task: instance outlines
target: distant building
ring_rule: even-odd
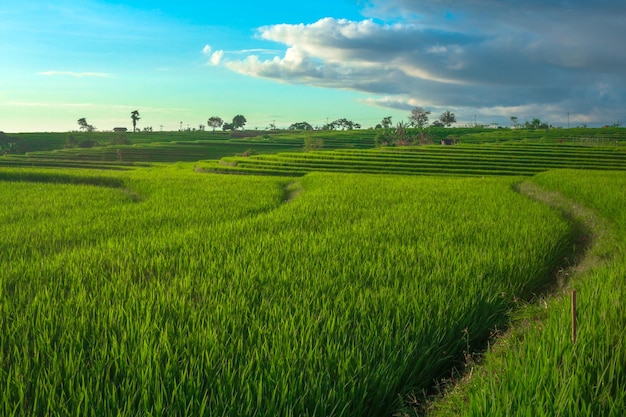
[[[127,132],[127,128],[123,127],[116,127],[112,130],[115,132],[119,132],[124,133],[122,132]]]

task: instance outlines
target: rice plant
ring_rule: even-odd
[[[173,166],[124,172],[92,173],[44,170],[1,169],[0,187],[0,414],[9,416],[42,415],[120,415],[336,416],[389,415],[400,408],[408,394],[432,388],[433,381],[464,365],[464,355],[483,346],[493,328],[505,324],[512,307],[541,288],[568,253],[572,228],[552,210],[515,193],[512,178],[466,179],[328,174],[310,174],[299,179],[289,178],[208,175]],[[101,176],[103,184],[73,178]],[[294,199],[292,189],[301,189]]]
[[[533,324],[516,321],[516,330],[499,342],[475,371],[472,377],[463,382],[447,397],[433,405],[432,415],[493,416],[623,416],[626,411],[626,349],[622,332],[626,325],[626,311],[624,307],[626,266],[626,217],[623,209],[626,205],[626,175],[621,172],[609,172],[564,170],[547,172],[534,178],[533,182],[574,199],[563,204],[564,210],[587,226],[591,244],[585,256],[574,270],[562,293],[526,308]],[[577,336],[574,343],[571,336],[571,309],[570,292],[573,288],[577,294]],[[593,211],[575,209],[576,202],[582,203]]]

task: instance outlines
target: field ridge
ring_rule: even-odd
[[[476,356],[470,354],[465,372],[459,378],[444,381],[444,388],[424,409],[414,408],[413,412],[431,417],[445,415],[458,411],[459,401],[466,405],[465,392],[475,376],[490,372],[483,363],[490,356],[495,356],[497,361],[501,353],[508,350],[512,339],[517,343],[524,343],[525,335],[530,329],[543,327],[546,320],[546,311],[565,299],[569,298],[574,285],[570,282],[577,277],[583,277],[592,270],[608,264],[616,255],[616,251],[611,245],[615,238],[615,234],[609,222],[596,211],[557,191],[549,190],[527,179],[513,186],[515,191],[533,200],[546,205],[559,212],[562,217],[574,227],[575,244],[571,259],[564,259],[563,267],[556,272],[556,281],[547,285],[545,294],[537,294],[537,298],[513,313],[510,326],[503,332],[496,332],[486,351]],[[563,326],[563,332],[570,332],[569,326]],[[530,362],[527,366],[532,367]]]
[[[560,212],[562,216],[579,228],[579,240],[576,244],[580,246],[579,256],[568,269],[571,273],[580,274],[606,263],[615,256],[615,251],[606,243],[614,240],[614,232],[608,221],[594,210],[558,192],[545,189],[530,181],[524,181],[518,185],[518,191],[536,201],[546,204]]]

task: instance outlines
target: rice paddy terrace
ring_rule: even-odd
[[[342,148],[370,148],[374,146],[373,132],[317,132],[313,134],[253,132],[236,132],[235,137],[223,132],[145,132],[122,135],[125,144],[114,143],[120,141],[120,135],[108,132],[96,133],[73,133],[67,134],[51,133],[10,135],[16,144],[17,151],[0,158],[0,166],[31,166],[105,168],[123,167],[153,163],[190,162],[209,159],[217,159],[226,156],[274,153],[284,151],[302,151],[306,146],[307,140],[316,139],[327,149]],[[89,145],[67,148],[67,141],[70,136],[76,142]]]
[[[240,133],[241,137],[232,138],[225,132],[174,132],[140,133],[127,135],[133,143],[124,145],[109,145],[117,137],[112,133],[81,133],[76,135],[98,145],[90,148],[64,148],[66,134],[27,134],[20,136],[22,153],[0,156],[0,166],[63,167],[77,168],[124,169],[155,163],[197,162],[197,169],[207,172],[222,173],[299,176],[315,171],[418,175],[466,175],[473,176],[496,175],[531,176],[547,170],[562,168],[612,170],[626,169],[626,129],[614,128],[588,129],[513,130],[508,129],[432,129],[431,134],[434,144],[421,146],[374,147],[376,130],[336,132]],[[437,144],[443,138],[449,138],[450,146]],[[311,141],[315,146],[307,146]]]
[[[498,175],[531,176],[546,170],[564,168],[615,170],[626,170],[626,134],[618,132],[609,136],[580,136],[568,137],[564,135],[540,136],[535,132],[529,132],[525,136],[511,137],[509,133],[493,132],[462,136],[451,145],[434,145],[403,147],[386,147],[358,150],[349,149],[319,150],[305,153],[285,152],[270,155],[238,156],[227,157],[201,165],[203,169],[213,172],[300,175],[315,171],[376,173],[414,175],[469,175],[473,176]]]
[[[550,129],[552,130],[432,129],[434,142],[447,137],[455,144],[375,148],[375,131],[293,133],[233,138],[220,132],[128,135],[133,144],[111,144],[118,138],[108,133],[86,134],[78,139],[97,143],[94,147],[65,149],[68,134],[11,135],[9,152],[0,159],[0,416],[188,415],[329,417],[446,415],[487,416],[626,415],[626,348],[624,344],[626,280],[626,129]],[[578,341],[571,341],[569,300],[565,295],[572,287],[578,291],[580,303]],[[470,374],[441,402],[428,398],[447,377]],[[504,328],[513,329],[493,347],[493,337]],[[533,199],[522,190],[534,190],[546,200]],[[550,191],[565,198],[559,207]]]

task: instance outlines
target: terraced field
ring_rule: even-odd
[[[234,156],[240,154],[264,154],[288,151],[302,151],[309,140],[317,140],[317,144],[327,149],[346,148],[362,149],[374,147],[374,131],[354,132],[329,132],[258,134],[254,132],[235,132],[238,137],[230,138],[228,133],[220,132],[186,132],[130,133],[124,135],[125,140],[131,141],[132,145],[109,145],[111,141],[118,139],[119,135],[111,133],[77,133],[69,134],[49,133],[16,135],[15,140],[19,142],[18,149],[23,152],[0,157],[0,166],[31,166],[105,168],[112,165],[126,166],[136,164],[178,162],[184,161],[191,162],[209,159],[219,159],[225,156]],[[73,135],[76,141],[91,141],[96,146],[87,148],[65,148],[65,139]]]
[[[569,168],[615,170],[626,170],[626,146],[590,146],[568,143],[548,143],[511,141],[493,144],[441,146],[437,145],[414,147],[396,147],[365,150],[349,150],[317,151],[305,153],[283,153],[245,157],[225,157],[218,161],[210,161],[199,165],[202,169],[212,172],[299,175],[315,171],[376,173],[412,175],[468,175],[472,176],[499,175],[530,176],[550,169]]]
[[[623,342],[625,283],[626,136],[621,129],[526,131],[442,130],[436,134],[456,136],[457,145],[373,148],[374,132],[297,133],[267,138],[173,140],[81,149],[32,150],[25,154],[0,156],[0,414],[8,416],[82,415],[385,416],[410,416],[429,411],[436,415],[601,415],[621,417],[626,409],[626,348]],[[465,370],[476,377],[455,388],[444,400],[424,406],[424,394],[436,391],[436,382]],[[577,288],[581,302],[580,341],[569,340],[568,301],[561,291]],[[554,208],[521,193],[529,184],[568,195],[572,199]],[[555,278],[554,274],[585,256],[581,248],[590,250],[594,260]],[[515,330],[492,350],[490,337],[509,326]],[[588,221],[569,211],[581,203],[595,210]],[[323,140],[324,150],[302,152],[310,137]],[[253,148],[258,155],[234,156]],[[260,174],[265,175],[219,175],[215,173]]]

